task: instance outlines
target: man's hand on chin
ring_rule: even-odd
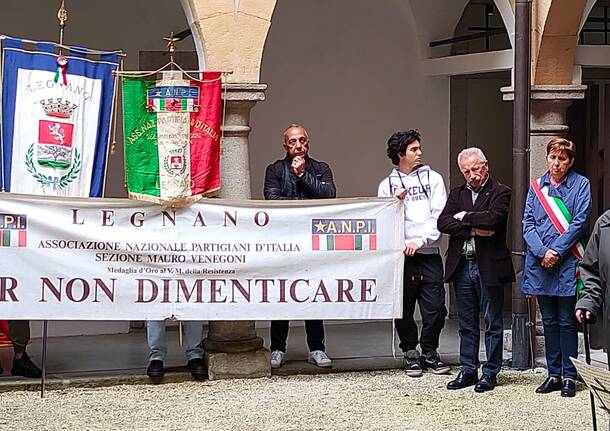
[[[296,176],[299,177],[304,173],[305,161],[304,156],[300,156],[296,155],[292,160],[291,166]]]

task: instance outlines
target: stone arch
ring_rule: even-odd
[[[264,46],[277,0],[180,0],[193,34],[199,57],[200,68],[234,70],[233,74],[229,77],[229,81],[257,83],[260,79],[260,68]],[[428,43],[435,38],[450,37],[464,7],[469,0],[456,1],[449,3],[456,13],[447,13],[449,7],[445,1],[419,0],[404,0],[404,4],[412,16],[420,42],[422,58],[428,57]],[[494,0],[506,27],[512,44],[514,39],[514,15],[510,0]],[[438,19],[443,15],[448,19]]]
[[[414,24],[417,29],[422,59],[430,57],[431,51],[428,44],[432,41],[449,38],[453,37],[455,28],[460,19],[469,0],[452,0],[450,3],[443,0],[404,0],[405,8],[408,8]],[[514,38],[514,15],[510,0],[494,0],[496,7],[499,11],[510,38],[512,46]]]
[[[511,46],[514,46],[514,35],[515,31],[514,18],[514,7],[510,0],[493,0],[501,16],[508,34]]]
[[[493,16],[489,17],[489,24],[494,27],[502,26],[507,33],[495,34],[488,39],[478,39],[465,41],[451,45],[451,55],[459,55],[511,49],[514,37],[514,28],[512,16],[512,11],[507,0],[470,0],[464,7],[461,15],[454,28],[454,37],[466,36],[473,33],[469,28],[475,22],[482,25],[481,17],[487,10],[483,11],[482,7],[486,5],[494,5]],[[487,40],[490,44],[488,48],[484,46]],[[508,21],[510,28],[505,24]],[[501,6],[505,10],[500,10]],[[509,15],[507,19],[507,12]]]
[[[587,0],[582,17],[579,29],[579,32],[583,27],[587,19],[593,8],[597,2],[597,0]]]
[[[578,0],[562,1],[554,0],[546,2],[538,2],[533,17],[533,52],[534,66],[533,81],[535,85],[567,85],[572,83],[573,72],[576,49],[578,45],[578,37],[584,13],[588,0]]]
[[[429,58],[432,54],[432,50],[428,44],[433,41],[452,37],[455,26],[459,20],[464,9],[469,0],[455,0],[450,2],[446,2],[442,0],[404,0],[403,4],[411,17],[419,42],[421,58]]]
[[[196,22],[193,7],[193,3],[188,0],[180,0],[181,5],[182,7],[190,29],[197,53],[199,66],[201,70],[206,70],[206,62],[205,49],[203,45],[202,36],[200,29],[196,24]]]
[[[233,74],[229,75],[229,82],[258,83],[260,79],[260,67],[264,45],[269,28],[276,0],[181,0],[189,21],[193,34],[197,33],[201,44],[197,46],[201,66],[208,69],[223,70],[232,70]]]

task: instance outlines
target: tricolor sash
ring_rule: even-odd
[[[532,181],[531,185],[538,199],[542,205],[545,212],[550,219],[557,231],[562,234],[566,231],[573,219],[573,218],[565,204],[560,197],[553,197],[548,194],[548,186],[541,187],[541,177]],[[583,260],[585,245],[584,241],[580,239],[571,249],[572,254],[577,258],[579,262]],[[579,268],[577,271],[577,294],[579,293],[583,285]]]

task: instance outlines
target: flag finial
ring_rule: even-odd
[[[59,22],[60,32],[59,45],[63,44],[63,39],[65,26],[67,21],[68,21],[68,13],[66,8],[65,7],[65,0],[62,0],[60,6],[60,7],[57,13],[57,18]]]
[[[173,63],[174,61],[174,55],[176,51],[176,44],[180,39],[175,37],[173,32],[172,30],[169,37],[165,37],[163,38],[167,43],[168,50],[170,57],[170,62]]]

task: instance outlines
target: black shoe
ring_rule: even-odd
[[[41,378],[42,373],[40,369],[32,362],[28,355],[24,352],[22,358],[13,360],[13,365],[11,370],[11,374],[15,376],[22,376],[28,378]]]
[[[164,366],[163,361],[159,360],[151,360],[147,369],[147,375],[152,379],[159,379],[163,377],[164,375]]]
[[[447,389],[452,390],[462,389],[476,384],[478,380],[478,376],[476,371],[474,372],[468,372],[461,370],[455,379],[451,381],[447,384]]]
[[[208,376],[207,370],[203,358],[195,358],[188,361],[187,365],[187,369],[191,372],[192,377],[196,380],[205,380]]]
[[[549,376],[535,391],[536,393],[545,394],[561,390],[562,388],[562,378],[555,376]]]
[[[416,350],[408,350],[405,355],[405,368],[407,376],[412,377],[422,377],[421,358],[419,352]]]
[[[575,380],[570,378],[564,378],[563,380],[563,384],[561,390],[561,396],[564,397],[574,397],[576,394],[576,387]]]
[[[429,371],[437,375],[450,373],[451,367],[442,362],[437,352],[436,351],[432,351],[422,355],[421,366],[424,371]]]
[[[496,379],[497,378],[492,376],[486,375],[484,374],[479,381],[475,384],[474,391],[478,393],[480,393],[490,391],[494,389],[497,383]]]

